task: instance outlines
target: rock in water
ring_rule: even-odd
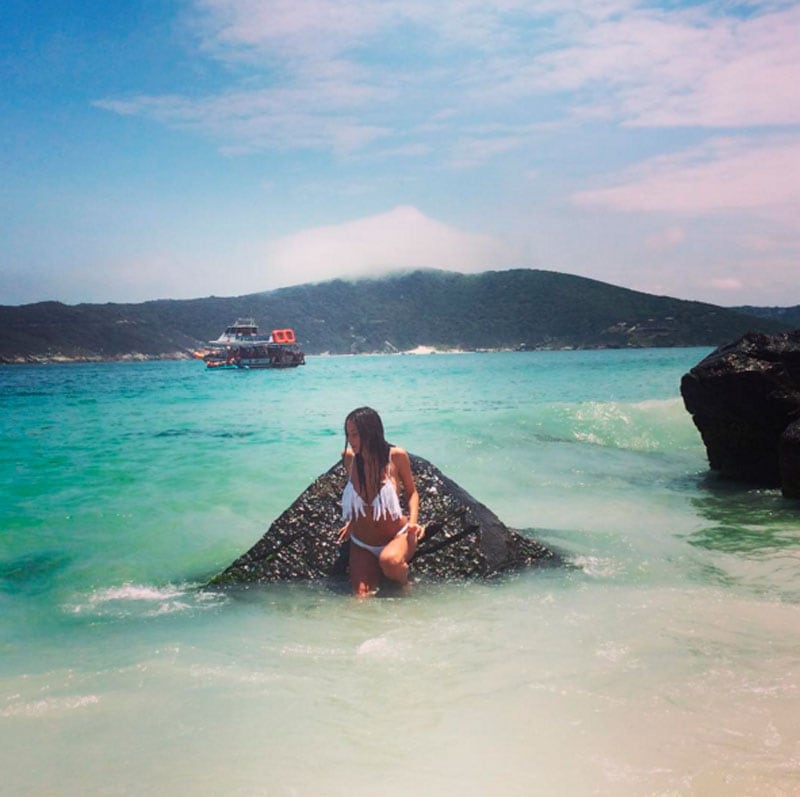
[[[412,455],[410,459],[420,499],[420,522],[427,525],[427,536],[421,543],[411,564],[413,574],[442,578],[489,577],[496,574],[537,564],[556,564],[559,557],[536,541],[506,527],[497,516],[426,460]],[[245,583],[316,579],[345,575],[347,567],[347,545],[339,546],[335,540],[341,525],[341,496],[346,480],[345,468],[339,463],[317,478],[286,511],[281,514],[253,547],[212,580],[213,585],[232,585]]]
[[[776,335],[749,333],[733,343],[719,348],[703,360],[681,379],[681,391],[684,403],[701,435],[707,451],[710,468],[727,478],[764,486],[781,487],[786,497],[800,497],[800,429],[792,426],[800,417],[800,330]]]
[[[781,436],[779,455],[781,478],[781,485],[784,498],[800,499],[800,420],[788,425]]]

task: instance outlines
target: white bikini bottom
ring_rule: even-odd
[[[351,532],[350,536],[350,540],[357,546],[369,551],[377,558],[378,558],[386,546],[387,545],[380,545],[378,546],[370,545],[362,541],[353,534]],[[408,524],[407,522],[394,536],[394,538],[398,537],[407,532]]]

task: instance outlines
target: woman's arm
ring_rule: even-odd
[[[409,525],[415,527],[418,525],[419,497],[411,469],[409,456],[405,450],[401,448],[395,448],[392,453],[392,459],[398,479],[402,484],[405,494],[409,512]]]
[[[345,468],[346,473],[349,477],[351,471],[352,463],[354,458],[354,454],[352,450],[348,444],[342,453],[342,461]]]
[[[349,477],[354,457],[353,451],[348,444],[342,453],[342,460],[348,479]],[[347,521],[339,531],[337,541],[340,544],[349,539],[351,521]]]

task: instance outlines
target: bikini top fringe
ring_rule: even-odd
[[[395,520],[403,516],[398,495],[391,480],[387,480],[382,483],[380,490],[371,503],[373,519],[378,520],[390,518]],[[352,482],[348,480],[342,495],[342,518],[349,521],[354,520],[359,516],[366,517],[366,503],[356,490]]]

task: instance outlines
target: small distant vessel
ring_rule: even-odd
[[[270,335],[261,335],[254,318],[239,319],[226,328],[219,338],[209,342],[206,349],[195,353],[196,357],[205,361],[207,368],[216,369],[239,368],[244,369],[281,368],[295,367],[306,364],[304,354],[298,346],[293,329],[273,329]]]

